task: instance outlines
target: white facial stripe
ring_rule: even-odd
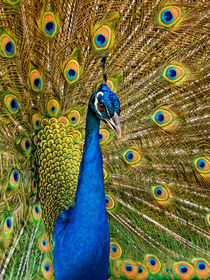
[[[97,99],[99,95],[99,94],[103,96],[105,94],[101,91],[97,93],[94,104],[95,108],[99,114],[101,117],[102,115],[101,113],[98,109],[98,99]]]

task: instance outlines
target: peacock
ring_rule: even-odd
[[[209,69],[208,50],[208,1],[199,0],[0,0],[0,221],[0,280],[108,280],[160,280],[194,280],[210,278],[209,230],[210,220],[209,198],[210,168],[208,118],[208,73]]]

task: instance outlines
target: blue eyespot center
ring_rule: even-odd
[[[101,34],[97,34],[95,38],[95,43],[96,43],[98,47],[102,47],[106,45],[107,41],[106,37],[105,36]]]
[[[12,110],[15,111],[17,109],[18,105],[17,101],[14,97],[11,101],[10,105]]]
[[[54,31],[55,29],[55,24],[51,21],[47,22],[45,25],[45,29],[47,33],[51,35]]]
[[[152,266],[155,266],[156,264],[156,260],[154,258],[150,258],[149,260],[149,264]]]
[[[166,10],[162,12],[161,18],[164,23],[168,24],[172,22],[173,21],[173,17],[172,12],[168,9],[166,9]]]
[[[44,268],[48,273],[50,271],[50,267],[49,264],[45,264],[44,267]]]
[[[111,251],[112,253],[116,253],[117,251],[117,247],[114,245],[111,246]]]
[[[157,122],[161,124],[164,123],[164,118],[165,120],[164,115],[162,112],[160,112],[156,114],[155,119]]]
[[[36,182],[34,179],[33,184],[36,189],[37,182],[36,184]]]
[[[99,134],[99,141],[102,141],[103,140],[103,136],[100,132]]]
[[[17,183],[19,179],[19,175],[18,172],[15,171],[13,174],[14,181]]]
[[[25,148],[28,150],[30,147],[30,143],[27,139],[25,142]]]
[[[199,160],[198,160],[197,164],[198,168],[202,170],[202,168],[203,170],[206,164],[205,160],[201,159]]]
[[[134,156],[133,153],[134,152],[129,152],[126,154],[126,158],[128,161],[132,161]]]
[[[138,266],[138,273],[142,273],[143,272],[143,268],[140,266]]]
[[[128,264],[125,265],[125,269],[127,272],[131,272],[133,269],[132,265]]]
[[[75,70],[74,69],[70,69],[67,71],[67,75],[70,80],[74,80],[76,78],[77,74]]]
[[[107,196],[105,199],[106,204],[110,203],[109,202],[109,198]]]
[[[40,120],[36,120],[36,125],[38,128],[41,124]]]
[[[76,122],[76,117],[74,116],[72,117],[71,118],[71,122],[74,123]]]
[[[179,268],[179,271],[182,273],[187,273],[188,271],[188,270],[187,266],[183,265],[182,264]]]
[[[197,268],[200,270],[204,270],[206,268],[206,264],[204,262],[200,261],[197,263]]]
[[[171,67],[169,68],[168,69],[166,74],[168,78],[173,80],[174,79],[177,77],[177,73],[175,69],[176,68]]]
[[[56,111],[56,107],[54,106],[51,107],[51,112],[55,113],[54,112]]]
[[[34,209],[37,214],[39,214],[40,210],[39,210],[38,206],[34,206],[36,207]]]
[[[10,218],[9,217],[6,221],[7,227],[10,229],[12,225],[12,222]]]
[[[33,83],[35,88],[40,88],[41,86],[41,79],[40,78],[36,78],[36,80],[35,78]]]
[[[8,41],[5,47],[5,49],[6,53],[10,55],[14,53],[14,44],[10,41]]]
[[[156,196],[159,196],[157,197],[161,196],[162,192],[162,189],[160,188],[156,188],[155,191]]]
[[[43,246],[45,246],[46,248],[47,244],[46,240],[43,240],[42,242]]]

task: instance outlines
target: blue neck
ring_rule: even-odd
[[[86,133],[85,142],[78,180],[78,186],[75,205],[74,209],[69,210],[60,215],[56,222],[53,238],[55,242],[55,246],[53,254],[53,261],[56,279],[88,279],[106,280],[108,278],[109,256],[109,231],[106,210],[104,185],[102,156],[99,144],[99,132],[100,120],[97,118],[89,105],[86,122]],[[62,220],[64,216],[67,217],[67,220]]]

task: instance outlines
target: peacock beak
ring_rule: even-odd
[[[120,120],[118,114],[115,112],[113,117],[109,119],[104,119],[110,127],[115,133],[118,139],[121,137],[121,133]]]

